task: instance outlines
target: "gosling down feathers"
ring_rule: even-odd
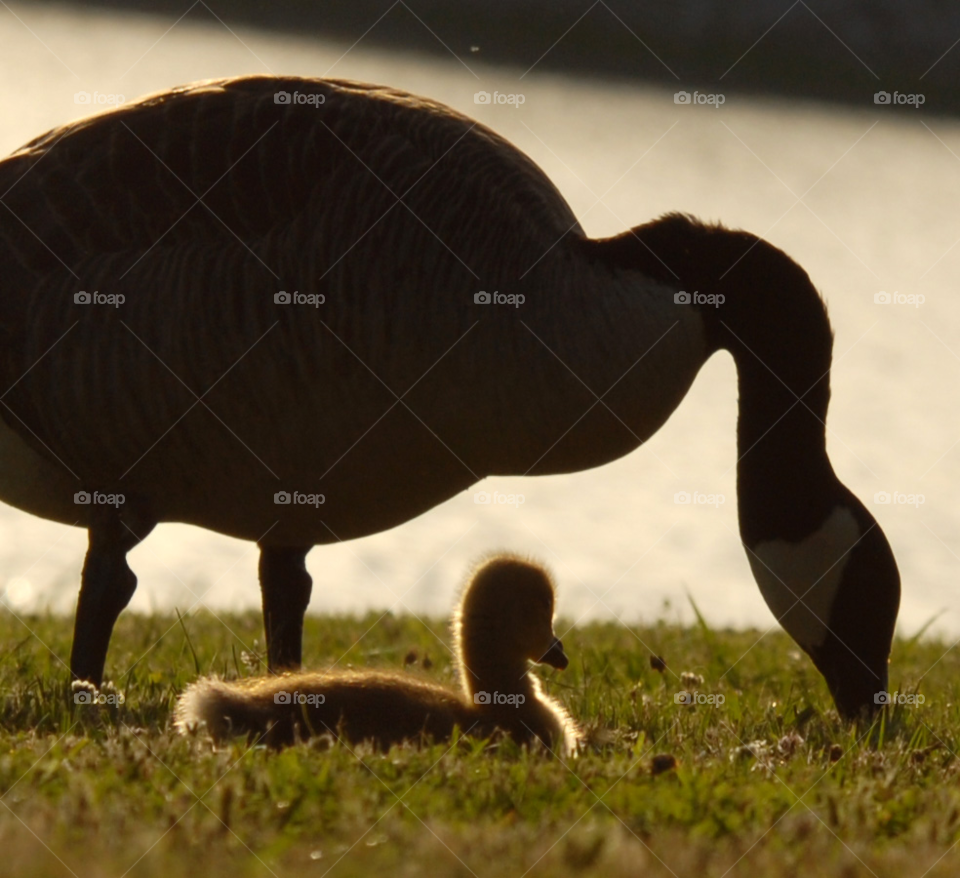
[[[543,693],[539,680],[528,670],[530,661],[565,669],[569,661],[553,629],[555,593],[551,578],[542,567],[511,555],[498,555],[482,563],[472,575],[453,617],[452,624],[461,688],[460,693],[405,673],[377,670],[283,674],[230,682],[213,676],[196,681],[181,695],[176,709],[175,724],[182,734],[203,725],[216,741],[234,734],[256,735],[277,747],[311,735],[329,733],[353,743],[371,741],[384,750],[400,742],[429,738],[437,741],[449,739],[457,725],[463,734],[488,737],[500,730],[522,745],[541,743],[552,750],[573,753],[581,741],[580,730],[561,705]]]

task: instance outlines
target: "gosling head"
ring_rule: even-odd
[[[469,667],[482,656],[474,655],[478,650],[488,652],[486,658],[506,664],[524,664],[528,660],[562,669],[567,667],[568,659],[553,629],[556,590],[549,575],[541,566],[512,555],[499,555],[483,562],[475,571],[463,595],[455,620],[461,652],[471,652],[470,656],[460,655]]]

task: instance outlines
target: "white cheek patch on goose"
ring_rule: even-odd
[[[760,543],[747,553],[753,573],[766,603],[786,631],[803,647],[809,649],[821,645],[825,639],[832,606],[842,581],[852,548],[861,537],[860,529],[850,509],[841,505],[835,509],[818,530],[802,541],[771,540]]]

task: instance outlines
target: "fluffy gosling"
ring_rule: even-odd
[[[522,745],[541,745],[566,753],[574,753],[582,739],[580,730],[561,705],[543,693],[539,680],[529,672],[529,662],[544,663],[563,670],[569,662],[553,629],[555,593],[551,577],[542,567],[513,555],[501,554],[482,562],[470,578],[451,621],[462,691],[458,692],[408,674],[374,670],[362,671],[295,673],[229,682],[215,677],[198,680],[179,697],[174,724],[183,734],[203,724],[216,741],[233,734],[259,735],[272,746],[281,746],[311,735],[329,733],[353,743],[370,741],[383,750],[403,741],[448,740],[457,725],[463,734],[488,737],[500,730]]]

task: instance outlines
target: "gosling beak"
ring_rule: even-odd
[[[569,662],[563,648],[562,642],[558,638],[554,638],[548,650],[537,662],[548,664],[556,669],[563,670],[568,666]]]

